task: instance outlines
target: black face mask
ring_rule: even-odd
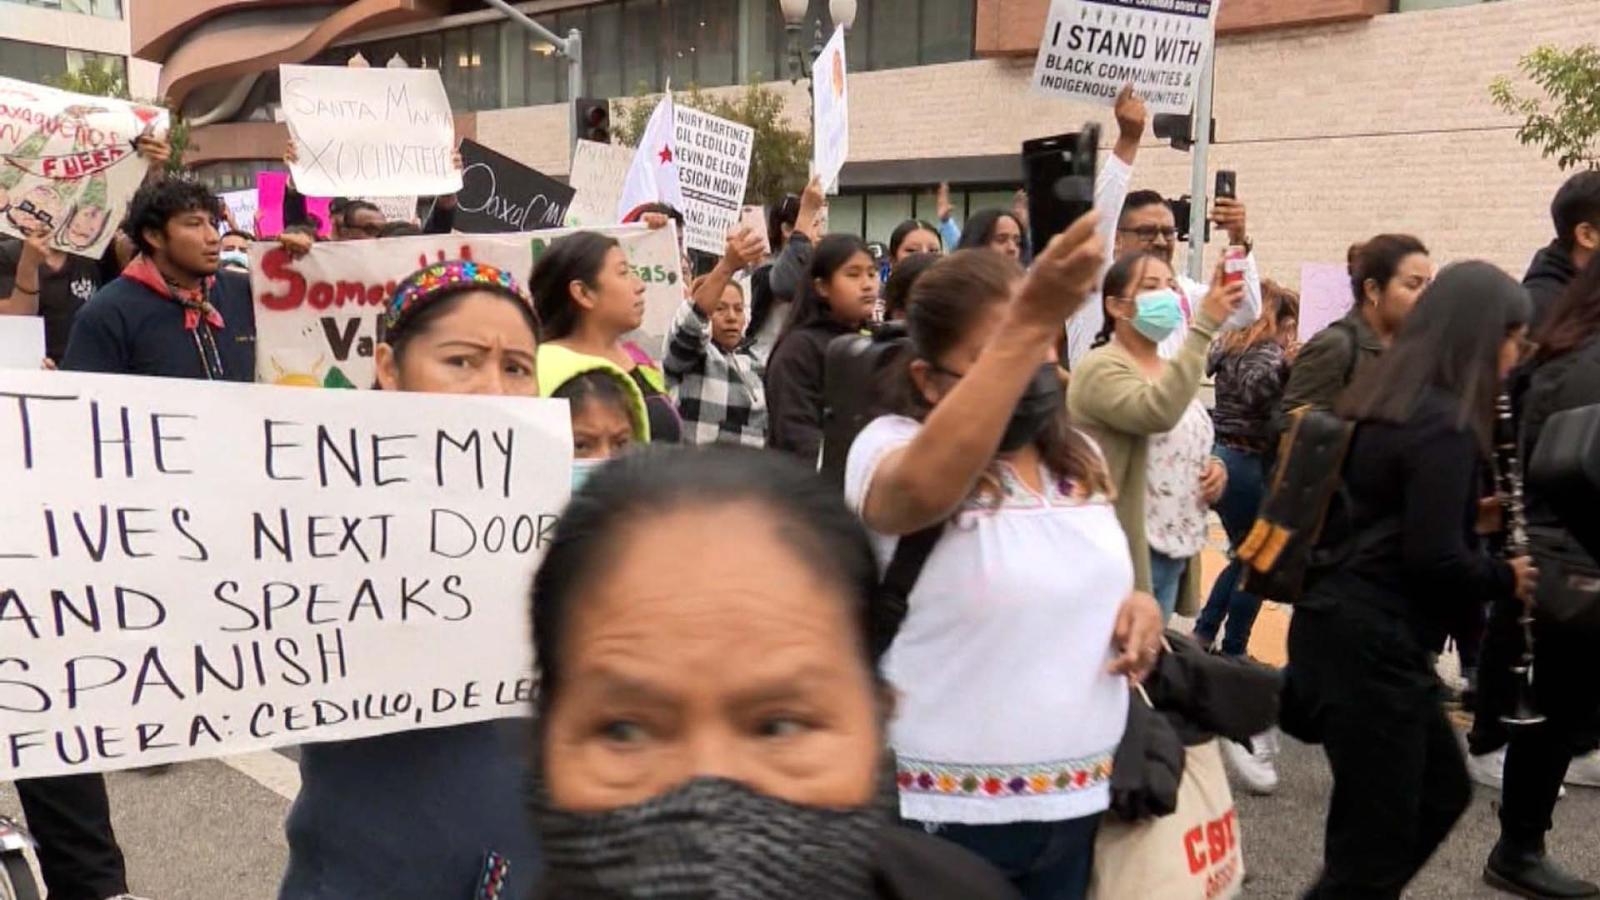
[[[1001,439],[999,450],[1002,454],[1014,452],[1030,443],[1055,416],[1063,404],[1063,391],[1054,363],[1044,363],[1036,372],[1018,401]]]
[[[872,850],[878,829],[890,826],[889,813],[881,802],[858,808],[836,809],[805,806],[774,798],[728,779],[700,777],[640,804],[597,812],[575,813],[554,809],[544,788],[535,782],[533,815],[544,855],[551,896],[565,900],[626,900],[630,898],[730,900],[801,900],[805,898],[870,898],[873,894]]]

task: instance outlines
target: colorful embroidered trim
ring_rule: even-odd
[[[474,896],[474,900],[502,900],[506,881],[510,866],[509,861],[499,853],[491,851],[486,855],[478,889]]]
[[[531,302],[527,293],[512,275],[491,265],[464,260],[447,260],[426,267],[413,273],[397,285],[386,312],[384,327],[392,330],[398,322],[410,312],[426,304],[448,288],[478,285],[500,289],[516,296],[531,307]]]
[[[901,758],[898,765],[897,782],[902,792],[983,797],[1034,796],[1077,792],[1109,782],[1112,770],[1112,753],[1108,752],[1076,760],[1031,765],[1009,766],[960,765]]]

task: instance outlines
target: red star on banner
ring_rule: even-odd
[[[673,156],[670,148],[664,146],[659,154],[660,160],[662,164],[667,164],[672,162]]]

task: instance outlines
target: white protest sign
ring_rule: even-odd
[[[362,201],[373,204],[382,212],[386,220],[392,222],[414,222],[418,221],[417,208],[417,195],[386,197],[367,196],[356,198]]]
[[[164,108],[78,94],[7,78],[0,78],[0,233],[18,237],[42,227],[49,230],[52,248],[94,259],[100,258],[126,211],[127,203],[146,175],[149,163],[134,151],[133,141],[145,133],[165,137],[170,117]]]
[[[9,501],[0,506],[0,780],[136,767],[528,714],[532,683],[528,589],[542,548],[570,492],[571,438],[566,404],[529,398],[288,390],[265,386],[72,373],[0,371],[0,476]]]
[[[297,189],[307,196],[371,196],[444,195],[459,191],[462,179],[452,164],[455,142],[452,112],[437,69],[352,68],[281,65],[282,106],[299,159],[291,167]]]
[[[1196,86],[1213,42],[1214,24],[1220,0],[1053,0],[1034,70],[1033,85],[1040,92],[1110,107],[1123,86],[1130,83],[1152,113],[1189,114],[1193,105]]]
[[[634,149],[624,146],[579,140],[574,151],[568,182],[576,193],[566,215],[566,225],[570,227],[590,228],[617,223],[617,210],[634,153]]]
[[[812,75],[814,103],[814,174],[820,176],[824,190],[829,193],[837,193],[839,174],[847,160],[849,145],[848,96],[846,72],[845,32],[841,25],[835,31],[814,64]]]
[[[282,385],[369,388],[375,380],[374,349],[382,339],[381,320],[396,283],[430,263],[445,259],[469,259],[499,267],[524,282],[537,259],[550,244],[574,229],[547,229],[530,233],[429,235],[369,241],[319,243],[298,259],[274,243],[252,244],[250,281],[256,309],[257,381]],[[652,355],[659,354],[684,295],[682,267],[673,226],[657,230],[635,225],[591,229],[617,238],[646,287],[644,320],[639,330],[628,336]]]
[[[239,230],[255,233],[255,220],[258,208],[258,194],[255,188],[225,192],[217,195],[223,201]],[[223,223],[222,228],[224,234],[231,230]]]
[[[753,128],[680,105],[675,105],[676,159],[684,208],[686,247],[719,256],[726,250],[726,234],[738,225],[750,168],[754,134]]]
[[[44,319],[38,316],[0,315],[0,368],[40,369],[46,356]]]

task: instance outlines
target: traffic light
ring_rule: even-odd
[[[601,143],[611,143],[611,126],[609,99],[581,98],[576,101],[576,114],[578,133],[580,139]]]

